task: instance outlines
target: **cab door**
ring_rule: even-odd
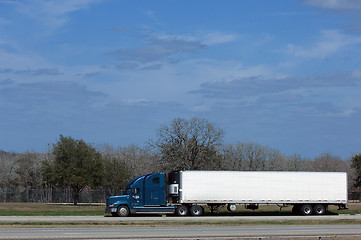
[[[146,177],[145,182],[145,195],[144,197],[145,205],[150,206],[159,206],[164,205],[166,204],[165,189],[165,178],[164,173],[154,173]]]

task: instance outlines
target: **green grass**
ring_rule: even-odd
[[[340,214],[361,214],[361,203],[350,203],[347,208],[349,209],[338,210],[338,207],[336,206],[329,206],[329,210],[331,213]]]
[[[71,204],[46,204],[38,203],[40,204],[34,203],[0,203],[0,216],[100,216],[104,215],[105,205],[82,204],[75,206]]]

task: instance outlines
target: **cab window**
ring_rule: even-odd
[[[139,193],[140,189],[138,188],[132,188],[132,194],[135,195]]]

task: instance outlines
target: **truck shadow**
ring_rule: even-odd
[[[256,212],[235,212],[229,213],[225,212],[217,213],[206,213],[205,216],[299,216],[301,215],[296,215],[291,212],[282,212],[278,211],[264,212],[258,212],[254,211]],[[328,212],[323,215],[339,215],[339,214],[332,212]]]

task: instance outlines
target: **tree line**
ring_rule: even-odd
[[[204,119],[193,118],[189,120],[178,118],[159,128],[157,132],[157,138],[142,148],[136,145],[115,147],[107,145],[100,145],[94,146],[83,141],[60,135],[58,141],[52,145],[48,152],[44,153],[29,152],[21,153],[11,153],[0,151],[0,188],[33,189],[72,189],[74,196],[74,204],[78,204],[79,194],[85,189],[102,189],[112,195],[123,189],[128,181],[137,176],[152,172],[162,171],[169,172],[175,170],[221,170],[254,171],[338,171],[347,172],[349,177],[349,190],[353,191],[361,187],[361,154],[355,155],[349,159],[344,160],[329,153],[324,153],[313,159],[305,158],[300,155],[287,156],[276,149],[258,144],[238,142],[234,144],[223,144],[223,131],[214,124]]]

